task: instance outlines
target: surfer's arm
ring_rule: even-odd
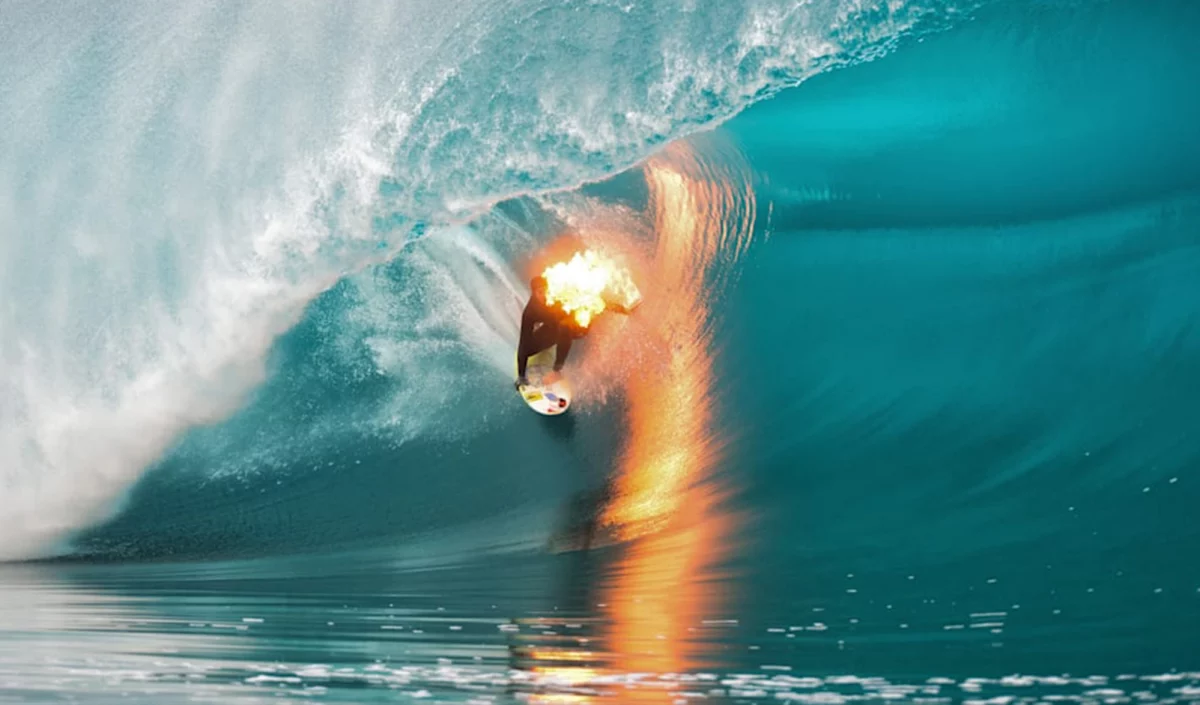
[[[608,296],[604,296],[604,300],[606,309],[620,314],[627,315],[631,314],[641,303],[641,296],[636,297],[632,304],[627,306],[618,301],[614,300]]]

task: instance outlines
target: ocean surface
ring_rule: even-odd
[[[1200,5],[1193,0],[623,0],[346,3],[218,0],[196,3],[7,0],[0,12],[0,703],[818,703],[1198,703],[1200,698]],[[567,417],[536,417],[512,391],[513,355],[529,278],[547,263],[585,246],[625,263],[645,298],[631,317],[604,314],[569,360],[578,398]]]

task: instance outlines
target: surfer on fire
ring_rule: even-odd
[[[609,263],[589,251],[578,254],[570,261],[553,266],[531,280],[531,295],[523,311],[517,355],[517,379],[515,385],[518,389],[529,384],[526,374],[528,359],[551,347],[556,346],[553,374],[560,374],[568,358],[573,341],[586,335],[592,320],[606,309],[628,315],[640,301],[640,296],[625,272],[618,271]],[[619,303],[611,293],[617,290],[628,303]],[[543,383],[553,383],[548,379]]]

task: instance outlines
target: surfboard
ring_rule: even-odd
[[[560,372],[556,380],[546,384],[546,378],[553,370],[556,348],[553,346],[529,358],[526,371],[529,384],[521,387],[518,391],[529,408],[542,415],[551,416],[561,415],[569,409],[572,397],[572,392],[568,381]]]

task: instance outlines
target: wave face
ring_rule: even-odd
[[[554,614],[596,662],[628,674],[658,674],[648,701],[687,671],[727,686],[712,701],[891,699],[914,698],[1182,702],[1195,697],[1200,628],[1196,465],[1200,378],[1200,95],[1194,89],[1200,5],[1190,2],[1050,0],[964,4],[869,2],[397,6],[386,15],[309,5],[235,4],[182,13],[153,6],[62,18],[20,5],[0,61],[5,67],[0,189],[3,247],[0,558],[48,557],[82,590],[162,597],[142,626],[234,685],[286,679],[303,687],[455,687],[442,670],[379,665],[389,643],[371,636],[401,598],[416,600],[411,627],[442,628],[444,600],[497,652],[454,672],[464,690],[511,687],[504,663],[538,663],[539,625],[492,623],[500,612]],[[581,396],[570,416],[547,423],[512,403],[512,354],[528,276],[551,251],[582,243],[625,258],[647,300],[636,316],[600,322],[571,361]],[[240,626],[270,671],[219,662],[178,635],[231,624],[211,593],[273,613]],[[606,551],[585,551],[562,509],[582,504]],[[470,651],[428,634],[408,642],[429,665]],[[362,649],[315,656],[288,639],[331,635]],[[20,604],[67,598],[33,588],[12,591]],[[148,667],[128,645],[112,668]],[[518,631],[534,645],[499,644]]]

